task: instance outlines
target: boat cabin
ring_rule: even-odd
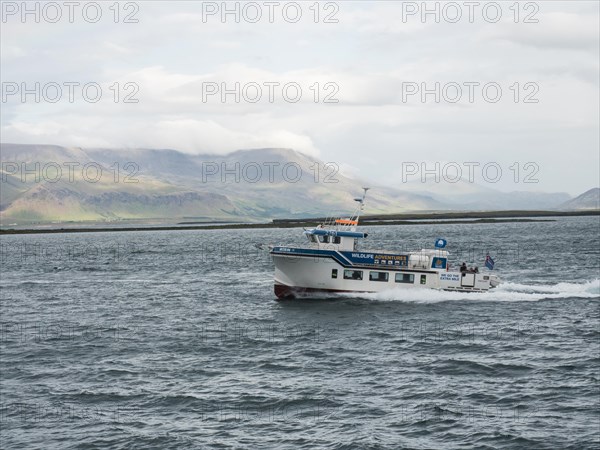
[[[310,242],[318,248],[324,250],[347,251],[352,251],[356,250],[357,240],[358,239],[367,237],[367,233],[363,233],[354,231],[349,231],[323,228],[319,226],[317,228],[304,231]]]

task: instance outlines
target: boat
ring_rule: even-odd
[[[364,209],[366,195],[369,188],[364,188],[362,197],[353,199],[359,204],[351,217],[329,218],[312,228],[303,230],[309,242],[303,246],[269,246],[275,269],[274,280],[274,293],[278,299],[285,299],[333,293],[375,293],[398,288],[425,288],[449,291],[468,292],[485,292],[501,284],[499,277],[491,273],[468,270],[464,265],[458,270],[450,270],[449,253],[445,248],[448,242],[442,238],[436,238],[433,248],[407,252],[362,249],[361,241],[368,237],[367,233],[358,230],[361,213]],[[488,256],[485,263],[489,271],[493,268],[493,260]]]

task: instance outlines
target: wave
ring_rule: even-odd
[[[496,288],[487,292],[475,293],[453,292],[419,288],[399,288],[377,293],[367,293],[345,294],[346,297],[361,298],[379,301],[402,301],[418,303],[433,303],[449,301],[535,301],[547,299],[572,298],[600,298],[600,279],[577,283],[571,283],[563,282],[555,284],[541,285],[533,285],[505,282]]]

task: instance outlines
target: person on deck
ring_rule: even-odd
[[[467,266],[465,262],[463,262],[460,268],[460,272],[464,273],[468,271]]]

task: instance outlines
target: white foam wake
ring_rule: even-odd
[[[600,297],[600,279],[579,283],[571,283],[563,282],[550,285],[532,285],[504,282],[498,287],[487,292],[475,293],[450,292],[419,288],[399,288],[374,294],[351,294],[352,297],[365,298],[380,301],[401,301],[423,303],[431,303],[456,300],[491,301],[537,301],[545,299],[570,298],[593,298]]]

